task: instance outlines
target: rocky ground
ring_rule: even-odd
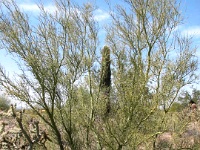
[[[26,117],[26,122],[22,122],[20,123],[23,123],[23,130],[19,125],[20,121],[20,117],[13,117],[13,113],[11,109],[6,112],[0,111],[0,148],[1,150],[8,149],[17,149],[15,150],[29,149],[30,141],[26,140],[28,139],[24,137],[24,131],[27,133],[29,138],[30,138],[32,145],[39,147],[35,149],[41,149],[39,150],[46,149],[45,143],[48,139],[47,135],[44,129],[42,129],[38,130],[37,126],[39,122],[33,121],[35,120],[30,117]],[[183,131],[184,132],[178,133],[171,131],[167,131],[158,135],[155,144],[156,149],[161,150],[166,149],[164,150],[171,149],[196,149],[200,148],[200,122],[198,112],[189,112],[191,113],[187,116],[184,113],[183,116],[188,118],[189,119],[187,124]],[[147,150],[146,146],[144,145],[137,149],[143,150]],[[19,116],[21,112],[17,112],[17,116]],[[24,116],[26,115],[24,112]],[[17,118],[18,120],[19,122],[17,122]]]
[[[48,137],[47,136],[45,130],[39,129],[38,126],[38,122],[34,120],[31,118],[26,119],[26,122],[22,122],[22,120],[20,117],[14,117],[11,109],[9,109],[8,112],[6,112],[0,111],[0,149],[3,150],[11,149],[12,150],[16,149],[17,150],[25,150],[30,148],[30,145],[32,145],[32,149],[34,147],[40,147],[41,150],[46,149],[45,143],[47,139],[44,139]],[[27,137],[25,139],[24,133],[27,133]],[[20,115],[20,112],[18,112],[14,115]],[[24,125],[20,127],[21,122]]]

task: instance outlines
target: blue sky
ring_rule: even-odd
[[[200,45],[200,15],[200,1],[198,0],[183,0],[182,3],[182,13],[184,18],[184,22],[182,26],[182,33],[187,34],[191,36],[193,36],[195,44]]]
[[[200,14],[199,16],[200,10],[200,1],[198,0],[183,0],[182,3],[183,7],[186,7],[182,9],[183,13],[183,14],[185,17],[185,22],[187,25],[188,26],[199,26],[200,28]],[[184,10],[185,8],[185,12]]]
[[[183,25],[182,23],[179,27],[181,34],[186,34],[184,35],[192,36],[195,46],[199,47],[197,52],[197,56],[200,58],[200,9],[200,0],[181,0],[182,4],[181,10],[184,18]],[[103,0],[96,0],[95,4],[99,7],[98,8],[95,13],[95,19],[101,24],[108,21],[109,19],[108,6],[107,6],[105,1]],[[14,72],[18,72],[17,67],[13,60],[13,58],[6,54],[5,50],[0,50],[0,63],[10,74],[14,74]],[[24,11],[28,13],[35,14],[38,12],[38,9],[34,2],[38,1],[36,0],[17,0],[19,5]],[[43,0],[46,9],[51,11],[55,9],[55,8],[50,1],[44,0]],[[90,0],[90,2],[94,2],[94,0]],[[80,0],[76,0],[77,2]],[[114,2],[114,0],[113,1],[110,2]]]

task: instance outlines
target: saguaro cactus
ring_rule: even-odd
[[[110,51],[109,47],[105,46],[104,47],[102,50],[102,54],[101,71],[100,86],[100,90],[103,98],[105,99],[106,103],[106,110],[105,114],[107,115],[109,114],[111,110],[110,97],[111,80],[111,70],[110,66],[111,62],[110,59]]]

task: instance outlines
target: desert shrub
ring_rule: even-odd
[[[8,110],[10,106],[10,102],[6,97],[0,96],[0,110],[7,111]]]

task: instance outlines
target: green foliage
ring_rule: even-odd
[[[200,90],[196,89],[193,89],[192,92],[192,100],[197,103],[200,99]]]
[[[0,96],[0,110],[1,110],[5,111],[9,109],[10,105],[10,102],[6,97]]]
[[[198,102],[200,99],[200,90],[196,89],[193,89],[192,92],[184,91],[179,95],[178,100],[184,108],[188,106],[188,103],[191,101],[189,100],[193,100],[195,103],[199,103]]]
[[[186,106],[183,104],[176,102],[174,102],[171,107],[170,110],[172,112],[181,112]]]

